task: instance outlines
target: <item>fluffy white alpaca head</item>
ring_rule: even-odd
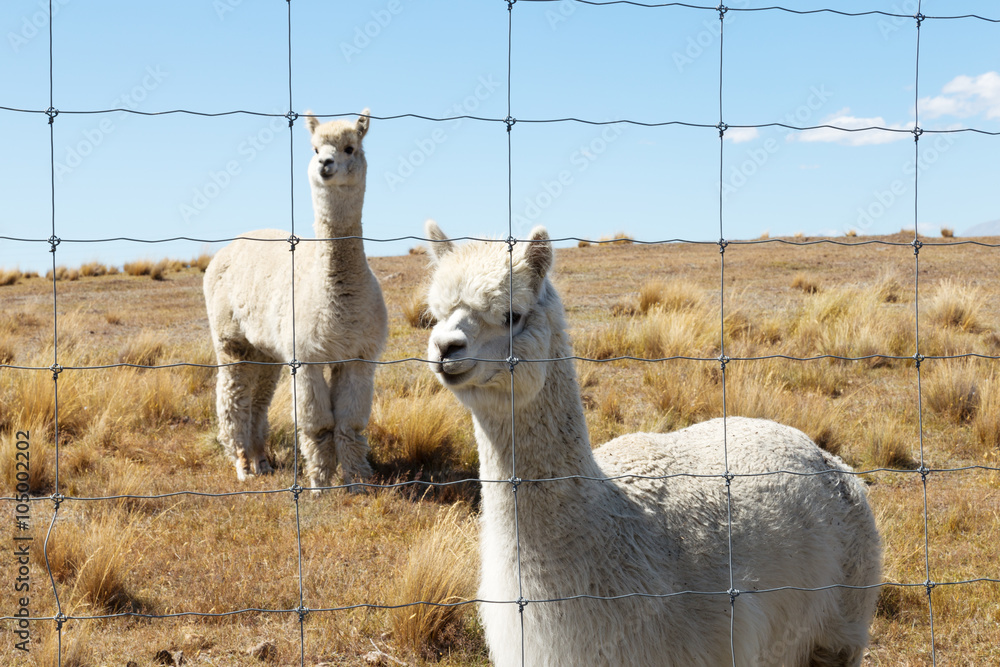
[[[436,266],[428,295],[429,309],[437,321],[430,337],[428,355],[431,367],[441,383],[451,389],[463,402],[474,408],[477,397],[492,401],[505,397],[509,400],[511,375],[507,359],[512,355],[519,361],[514,374],[514,390],[519,400],[531,400],[544,384],[547,364],[527,361],[549,358],[552,333],[551,309],[559,299],[546,277],[553,263],[553,253],[548,234],[543,227],[533,228],[528,240],[517,244],[511,253],[505,243],[480,241],[457,246],[446,237],[434,221],[428,220],[425,227]]]
[[[315,152],[309,164],[308,172],[312,188],[339,186],[356,186],[365,182],[367,167],[362,141],[368,131],[370,110],[365,108],[356,122],[339,120],[322,123],[317,118],[310,116],[306,118],[306,126],[311,135],[311,143]]]

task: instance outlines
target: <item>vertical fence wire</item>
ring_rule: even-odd
[[[919,449],[919,456],[923,510],[925,588],[927,600],[932,665],[937,664],[932,593],[934,585],[931,578],[930,565],[928,489],[928,469],[925,456],[922,389],[922,364],[923,358],[920,352],[919,318],[920,286],[920,251],[922,244],[919,238],[919,168],[914,168],[914,206],[913,210],[914,232],[914,303],[915,325],[915,364],[917,380],[917,406]],[[922,25],[925,18],[922,13],[922,0],[918,0],[917,12],[914,18],[916,31],[915,40],[914,79],[914,147],[915,165],[919,165],[919,150],[922,131],[919,121],[920,50]]]
[[[53,362],[50,369],[53,381],[54,450],[55,454],[53,513],[45,537],[43,553],[56,607],[55,621],[58,665],[62,664],[63,625],[70,619],[64,612],[49,558],[49,545],[64,497],[60,491],[59,376],[65,370],[59,365],[58,280],[56,253],[61,241],[57,235],[54,122],[59,113],[54,104],[54,52],[52,0],[49,0],[48,45],[49,106],[45,111],[49,127],[51,234],[48,240],[52,261]],[[719,176],[720,330],[720,355],[718,360],[721,370],[723,444],[727,514],[730,614],[730,648],[733,664],[736,664],[735,635],[736,600],[739,596],[734,574],[732,473],[729,468],[727,430],[727,370],[725,312],[725,252],[729,243],[725,238],[724,188],[725,140],[726,126],[724,111],[724,21],[729,8],[720,6],[699,8],[719,13],[719,88],[718,92]],[[295,250],[299,239],[295,234],[294,187],[294,121],[298,118],[293,106],[292,65],[293,40],[291,0],[285,0],[287,8],[288,74],[288,108],[289,138],[291,235],[288,240],[291,266],[292,358],[287,364],[290,370],[293,412],[293,484],[289,489],[294,503],[298,575],[298,607],[292,611],[298,612],[300,665],[305,666],[305,621],[309,611],[304,598],[304,566],[301,524],[300,456],[298,449],[298,409],[297,372],[303,364],[297,359],[295,325]],[[924,244],[919,237],[919,167],[914,170],[913,237],[914,267],[915,362],[917,385],[917,411],[924,529],[924,586],[927,598],[932,663],[937,663],[932,590],[936,585],[931,576],[928,489],[928,469],[925,451],[922,388],[922,356],[920,345],[920,251]],[[525,638],[524,609],[530,601],[524,598],[521,565],[521,542],[518,518],[518,491],[522,481],[517,476],[514,374],[518,360],[514,354],[513,329],[511,325],[507,361],[511,383],[511,473],[510,483],[514,508],[518,599],[513,601],[519,609],[521,665],[525,664]],[[508,13],[507,40],[507,115],[503,120],[507,136],[507,242],[509,275],[509,319],[513,319],[513,253],[516,242],[513,233],[512,181],[512,130],[516,121],[512,115],[512,54],[513,8],[517,0],[506,0]],[[926,20],[919,3],[914,17],[916,27],[914,113],[914,162],[919,165],[920,139],[924,132],[919,122],[920,45],[922,24]],[[586,4],[606,5],[615,3],[594,2]]]

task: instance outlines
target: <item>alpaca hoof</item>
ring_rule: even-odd
[[[273,473],[274,469],[269,462],[267,458],[262,458],[254,462],[256,464],[251,466],[251,474],[256,475],[265,475]]]

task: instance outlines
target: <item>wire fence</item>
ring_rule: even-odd
[[[551,599],[469,600],[447,603],[414,601],[399,605],[368,603],[340,606],[309,606],[305,597],[300,496],[307,488],[299,483],[298,429],[296,424],[292,485],[286,488],[218,493],[183,490],[165,494],[89,496],[64,495],[65,477],[60,477],[59,386],[65,372],[118,368],[168,369],[180,367],[213,368],[237,364],[264,364],[268,362],[138,364],[129,362],[84,366],[60,364],[59,288],[57,283],[56,258],[61,244],[97,244],[122,241],[138,244],[157,244],[177,241],[217,243],[242,239],[289,244],[293,279],[290,288],[294,351],[295,261],[297,243],[330,241],[335,239],[303,239],[296,235],[294,215],[295,141],[289,141],[289,218],[292,236],[286,239],[168,237],[60,238],[56,202],[55,132],[61,115],[125,113],[145,117],[173,114],[212,117],[243,115],[287,119],[289,134],[302,116],[296,113],[292,92],[293,0],[287,0],[288,112],[283,114],[238,109],[214,113],[185,109],[145,111],[129,108],[87,109],[58,109],[55,104],[52,20],[49,24],[49,108],[33,109],[0,106],[1,112],[43,115],[49,127],[51,178],[51,234],[47,239],[0,235],[0,240],[48,245],[52,258],[53,353],[51,366],[0,364],[5,371],[32,372],[51,371],[54,390],[55,433],[52,442],[55,454],[54,493],[41,497],[6,497],[7,503],[50,503],[53,509],[44,545],[47,573],[57,609],[53,616],[1,616],[4,622],[54,623],[59,640],[59,665],[63,661],[62,628],[69,621],[129,617],[159,619],[182,617],[217,618],[252,613],[284,614],[299,618],[299,664],[306,665],[306,619],[310,614],[364,608],[387,609],[423,605],[446,607],[478,603],[516,605],[522,613],[527,605],[580,599],[667,598],[684,595],[715,595],[729,598],[731,627],[729,641],[734,667],[740,659],[735,650],[733,625],[741,596],[765,594],[782,590],[822,591],[846,584],[808,588],[786,587],[748,591],[737,590],[733,566],[732,521],[732,481],[741,477],[824,474],[785,470],[735,474],[729,469],[727,438],[721,443],[727,463],[724,471],[702,475],[683,473],[655,476],[631,475],[603,477],[577,476],[521,480],[517,474],[517,441],[512,441],[511,479],[466,479],[446,482],[408,481],[386,484],[363,484],[370,488],[445,487],[473,482],[510,486],[517,515],[519,485],[526,483],[544,483],[570,479],[610,482],[628,478],[665,481],[677,477],[716,479],[725,486],[727,513],[729,588],[715,591],[678,591],[658,595],[633,592],[610,596],[583,594]],[[570,0],[575,3],[594,6],[629,5],[659,12],[681,7],[701,11],[718,19],[718,118],[713,122],[694,123],[675,120],[644,122],[633,120],[600,121],[582,118],[517,118],[512,100],[512,58],[518,0],[498,0],[507,3],[507,65],[506,116],[502,118],[462,115],[435,117],[408,113],[370,118],[382,121],[414,119],[430,123],[463,120],[495,125],[507,135],[507,234],[505,239],[455,238],[505,243],[511,258],[510,278],[513,285],[513,248],[521,241],[514,235],[513,178],[514,139],[519,124],[573,123],[591,125],[680,126],[717,131],[719,142],[718,242],[679,238],[631,239],[633,243],[651,245],[682,244],[719,247],[719,357],[673,355],[651,358],[625,354],[601,359],[576,356],[547,359],[516,359],[512,332],[508,358],[480,360],[507,362],[512,377],[519,363],[547,363],[569,359],[597,363],[624,361],[651,363],[686,360],[718,364],[721,375],[723,429],[727,415],[727,378],[731,362],[775,360],[813,362],[820,360],[862,361],[876,359],[912,362],[916,380],[916,430],[919,440],[919,459],[917,469],[871,468],[855,474],[887,473],[920,477],[922,498],[924,581],[915,582],[882,582],[875,586],[917,587],[925,592],[929,626],[928,649],[933,664],[937,664],[932,589],[941,586],[960,586],[983,582],[1000,583],[1000,578],[982,577],[945,581],[936,578],[932,569],[928,496],[933,476],[971,470],[1000,472],[1000,468],[984,465],[933,468],[928,465],[924,446],[925,432],[922,390],[923,362],[930,359],[1000,358],[976,352],[933,355],[922,354],[919,321],[921,255],[930,249],[918,236],[920,207],[919,169],[913,173],[913,239],[907,242],[884,239],[727,239],[724,192],[725,134],[734,129],[782,128],[796,133],[824,129],[848,133],[876,131],[913,135],[915,160],[920,158],[920,143],[927,135],[965,133],[995,138],[1000,132],[974,128],[935,130],[921,128],[917,114],[912,129],[882,126],[853,127],[772,123],[745,125],[727,124],[724,77],[726,72],[725,19],[729,13],[745,12],[799,15],[825,14],[846,17],[878,16],[911,22],[914,40],[913,77],[915,114],[920,113],[920,33],[935,22],[967,20],[997,25],[1000,20],[974,14],[929,16],[917,9],[914,15],[878,10],[849,12],[828,8],[797,10],[779,6],[754,8],[698,5],[685,3],[645,3],[626,0]],[[145,500],[181,497],[218,498],[255,495],[288,495],[295,507],[298,604],[290,608],[247,608],[215,613],[185,611],[162,614],[130,612],[87,615],[67,615],[49,563],[50,538],[64,504],[130,499]],[[832,354],[727,356],[727,323],[726,251],[732,246],[765,244],[848,247],[875,245],[913,248],[914,351],[912,355],[874,354],[853,357]],[[297,404],[296,370],[307,364],[343,364],[357,359],[301,362],[294,358],[273,364],[290,368],[293,406]],[[1000,243],[950,238],[933,244],[933,248],[965,246],[1000,247]],[[364,242],[379,243],[407,240],[434,242],[419,236],[387,237],[363,236]],[[415,357],[365,362],[388,365],[428,361]],[[531,633],[521,614],[522,665],[525,633]],[[354,117],[355,114],[316,114],[321,119]],[[562,236],[553,242],[589,241],[577,236]],[[517,578],[521,582],[521,547],[518,539]],[[514,385],[511,381],[511,419],[514,423]],[[523,3],[544,3],[558,0],[519,0]],[[50,18],[53,0],[48,0]]]

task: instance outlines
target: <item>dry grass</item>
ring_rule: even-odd
[[[938,284],[934,290],[926,310],[926,314],[931,322],[940,326],[974,333],[982,330],[981,307],[983,296],[980,290],[967,284],[952,280],[945,280]]]
[[[211,261],[213,255],[206,253],[202,253],[190,261],[190,266],[197,268],[200,272],[204,273]]]
[[[623,231],[619,231],[612,236],[602,236],[597,242],[598,244],[610,246],[619,245],[628,245],[634,243],[634,238]]]
[[[22,279],[23,275],[19,269],[14,269],[10,270],[6,269],[0,269],[0,286],[8,286],[16,284]]]
[[[801,290],[808,294],[814,294],[820,291],[820,287],[816,280],[799,272],[793,278],[791,285],[792,288]]]
[[[926,379],[922,384],[922,394],[928,408],[934,412],[957,423],[969,422],[976,415],[980,400],[979,386],[983,371],[973,363],[948,360],[934,362],[931,373],[926,375]]]
[[[87,615],[99,609],[214,612],[260,607],[290,609],[299,604],[295,505],[287,491],[259,495],[135,497],[187,490],[211,493],[286,489],[294,482],[290,398],[286,378],[272,407],[272,438],[278,472],[240,484],[213,439],[214,370],[179,367],[158,369],[65,370],[59,377],[60,491],[67,495],[49,544],[49,560],[66,609]],[[859,469],[894,468],[865,475],[886,543],[886,580],[912,583],[924,581],[923,507],[917,423],[912,252],[869,246],[838,248],[761,244],[727,249],[726,334],[726,414],[773,418],[799,428]],[[476,566],[451,557],[474,540],[478,496],[474,483],[428,489],[422,481],[455,481],[475,476],[477,455],[469,416],[418,362],[380,366],[376,378],[377,403],[368,433],[377,482],[408,482],[393,490],[299,498],[305,595],[307,607],[419,601],[473,596]],[[560,248],[556,281],[565,302],[577,354],[599,358],[685,354],[705,361],[578,363],[587,420],[594,445],[625,432],[674,429],[722,415],[717,247],[625,245],[605,252]],[[164,282],[98,276],[59,286],[60,363],[68,367],[115,363],[128,359],[147,363],[212,362],[199,274],[194,261]],[[306,663],[361,664],[373,645],[411,665],[486,665],[483,642],[472,607],[410,606],[402,617],[378,608],[310,614],[306,627]],[[929,238],[921,252],[921,353],[1000,354],[1000,306],[989,286],[997,284],[991,250],[970,246],[938,253]],[[990,361],[928,360],[922,366],[925,462],[934,469],[1000,463],[1000,387]],[[928,478],[928,517],[932,578],[958,582],[993,572],[1000,525],[1000,474],[974,469],[963,473],[933,472]],[[0,493],[10,491],[13,431],[30,427],[35,493],[52,493],[55,467],[52,372],[4,369],[0,378]],[[1000,657],[997,586],[965,584],[933,589],[938,657],[941,664],[996,664]],[[80,665],[147,664],[155,650],[187,647],[178,620],[109,619],[66,626],[64,659],[70,642],[80,641]],[[183,620],[211,644],[211,653],[185,649],[188,659],[245,667],[256,663],[244,651],[263,637],[275,641],[279,663],[298,664],[298,622],[294,615],[247,612],[231,616]],[[929,663],[927,603],[922,587],[884,587],[866,666]],[[46,369],[53,361],[51,287],[24,279],[5,288],[0,323],[0,355]],[[393,322],[386,360],[425,355],[427,331],[410,327],[404,312],[428,272],[424,257],[371,258],[382,281]],[[950,285],[953,292],[978,293],[972,317],[937,316],[930,305]],[[55,613],[40,550],[32,553],[33,603],[39,616]],[[888,354],[902,360],[743,361],[737,358],[777,355],[808,357],[823,352],[852,358]],[[40,544],[51,505],[41,501],[32,520]],[[0,664],[20,664],[12,646],[0,642]],[[815,294],[791,285],[798,273],[823,288]],[[440,609],[466,610],[458,621],[432,617]],[[436,537],[450,507],[453,514],[449,537]],[[456,593],[458,575],[470,575],[474,584]],[[48,639],[39,623],[36,663]],[[0,606],[12,609],[11,590],[0,594]],[[977,289],[966,283],[970,265],[976,267]],[[73,500],[108,495],[131,496],[107,501]],[[644,313],[638,295],[648,291]]]
[[[96,261],[92,261],[84,264],[79,269],[80,275],[83,277],[94,277],[106,275],[108,272],[107,266]]]
[[[143,259],[125,263],[123,267],[124,273],[130,276],[146,276],[152,273],[154,266],[153,260]]]
[[[858,235],[858,231],[854,229],[850,229],[845,232],[845,236],[851,238],[857,237]]]
[[[411,327],[419,329],[431,329],[436,323],[436,321],[431,313],[430,313],[426,299],[422,291],[416,291],[409,300],[404,303],[403,308],[403,317]]]
[[[591,241],[580,239],[582,240],[578,240],[577,245],[578,248],[584,248],[591,247],[592,245]]]
[[[407,561],[397,576],[390,598],[395,604],[412,603],[391,611],[390,618],[394,642],[413,654],[434,660],[438,659],[455,644],[470,643],[469,635],[475,632],[472,622],[475,617],[475,606],[466,603],[475,597],[478,580],[477,532],[475,522],[470,520],[460,504],[443,511],[433,526],[418,536],[408,555]],[[425,602],[430,604],[411,604],[414,602]]]
[[[943,238],[954,238],[954,229],[949,227],[941,227],[940,233]]]

